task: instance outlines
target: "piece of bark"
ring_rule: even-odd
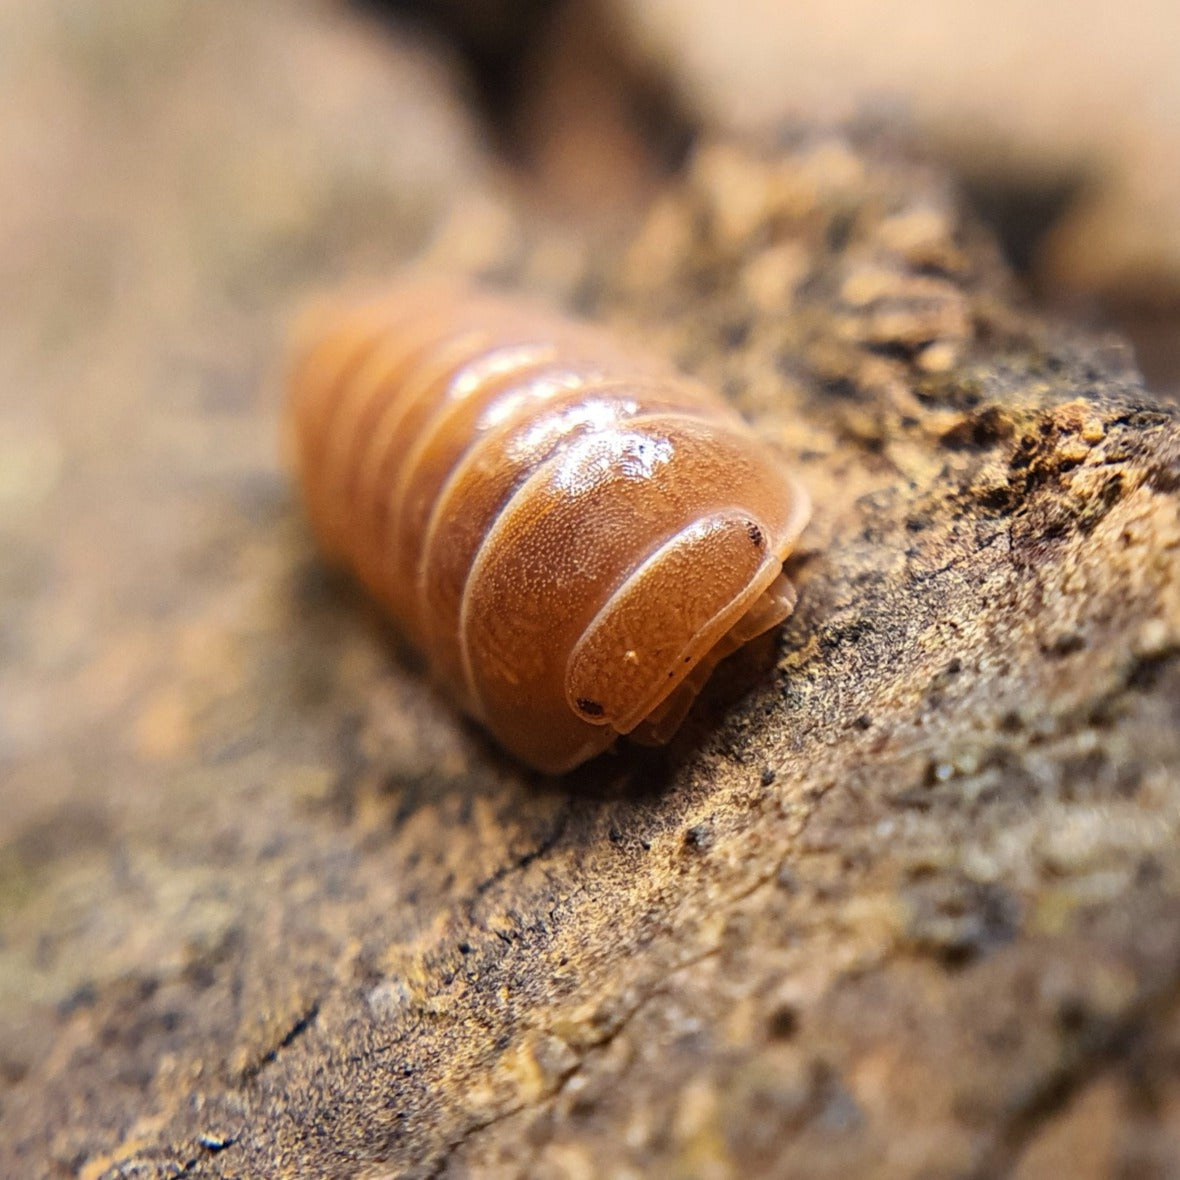
[[[535,235],[510,208],[452,225],[434,252],[591,313],[721,386],[791,458],[816,500],[816,518],[791,566],[801,604],[784,629],[726,665],[667,751],[624,750],[557,782],[522,772],[444,705],[358,594],[323,570],[270,452],[277,398],[256,396],[262,349],[275,350],[279,314],[323,261],[315,234],[298,235],[289,267],[231,269],[250,296],[219,317],[207,285],[227,259],[271,258],[269,233],[219,213],[213,261],[185,271],[163,338],[141,306],[58,348],[58,368],[27,369],[56,416],[95,403],[96,434],[33,425],[21,472],[67,471],[7,523],[5,716],[0,1173],[97,1177],[541,1175],[1033,1175],[1063,1158],[1100,1174],[1166,1174],[1176,1151],[1178,1094],[1180,555],[1177,415],[1145,394],[1120,345],[1049,329],[1015,305],[996,255],[939,173],[906,160],[888,139],[809,131],[770,144],[706,143],[678,183],[617,250]],[[151,240],[152,212],[128,183],[130,241]],[[382,225],[331,220],[354,259]],[[68,383],[97,339],[108,358],[79,393]]]

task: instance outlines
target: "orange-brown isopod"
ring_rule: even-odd
[[[604,332],[489,293],[443,284],[407,284],[384,297],[322,311],[294,364],[289,392],[297,459],[312,525],[325,551],[350,568],[393,615],[444,685],[511,753],[542,771],[561,773],[604,750],[622,733],[653,744],[667,741],[719,659],[788,616],[796,599],[781,565],[809,515],[809,500],[779,457],[718,396],[657,360],[632,354]]]

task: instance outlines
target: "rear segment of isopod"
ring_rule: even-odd
[[[309,515],[325,550],[352,568],[428,657],[439,681],[514,754],[544,771],[562,772],[608,747],[620,733],[666,741],[717,660],[788,614],[795,598],[780,569],[807,516],[807,499],[778,456],[712,393],[652,358],[637,357],[598,330],[471,290],[432,284],[325,313],[294,366],[291,391],[297,454]]]

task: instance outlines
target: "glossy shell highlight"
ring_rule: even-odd
[[[561,773],[604,750],[622,733],[653,744],[668,740],[718,660],[789,615],[796,599],[781,566],[809,515],[808,498],[779,457],[718,396],[659,360],[626,350],[608,333],[490,293],[444,284],[409,284],[380,298],[322,308],[306,331],[290,375],[289,398],[297,465],[312,527],[327,554],[353,571],[427,657],[438,681],[514,755],[541,771]]]

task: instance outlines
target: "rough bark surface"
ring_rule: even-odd
[[[4,291],[0,452],[0,769],[0,1174],[16,1176],[929,1176],[1174,1175],[1180,1144],[1180,421],[1142,387],[1122,346],[1047,327],[1016,304],[992,245],[963,215],[953,188],[879,133],[800,131],[772,143],[709,142],[617,247],[527,229],[532,217],[489,195],[487,170],[443,75],[425,81],[417,58],[344,33],[317,8],[174,5],[136,26],[135,72],[105,70],[95,31],[10,4],[3,19],[54,51],[43,124],[16,98],[35,80],[17,75],[3,105],[6,153],[22,146],[60,182],[3,227],[23,280]],[[433,254],[603,319],[716,383],[789,455],[816,500],[816,517],[791,565],[801,604],[782,631],[729,662],[667,751],[624,750],[557,782],[524,773],[448,710],[359,595],[320,568],[275,454],[277,389],[266,377],[294,298],[335,271],[392,266],[420,244],[431,216],[456,190],[488,196],[453,215]],[[354,130],[382,110],[395,157]],[[308,92],[306,65],[334,52],[330,83]],[[283,77],[289,110],[266,106]]]

